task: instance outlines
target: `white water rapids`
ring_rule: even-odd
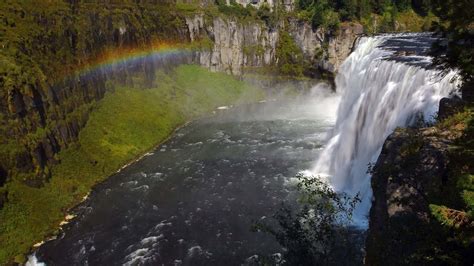
[[[456,82],[452,82],[456,75],[454,71],[445,75],[435,70],[430,70],[415,64],[405,63],[387,58],[395,56],[395,52],[385,48],[387,41],[391,41],[403,35],[387,35],[374,37],[365,37],[360,40],[355,50],[343,63],[336,78],[336,89],[341,98],[337,113],[337,118],[335,127],[326,146],[312,169],[311,174],[325,178],[336,191],[343,191],[351,195],[359,193],[362,201],[354,212],[354,223],[364,229],[368,226],[367,218],[371,203],[372,194],[370,182],[371,176],[367,172],[369,163],[375,163],[380,153],[385,139],[398,127],[409,126],[415,122],[417,115],[423,114],[424,119],[432,119],[437,112],[440,99],[448,96],[456,91]],[[412,55],[418,62],[425,63],[432,60],[428,56]],[[411,34],[409,40],[414,42],[410,48],[417,48],[416,34]]]

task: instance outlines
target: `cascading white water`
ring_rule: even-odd
[[[336,89],[342,98],[338,108],[336,124],[331,137],[312,170],[313,175],[326,178],[336,191],[343,191],[353,195],[359,192],[362,201],[354,212],[354,223],[362,228],[367,227],[367,216],[370,208],[372,194],[370,182],[370,176],[367,172],[369,163],[374,163],[379,155],[385,139],[398,127],[408,126],[416,120],[417,115],[422,114],[425,119],[431,119],[437,112],[440,99],[448,96],[456,90],[456,82],[452,82],[456,75],[454,71],[444,75],[435,70],[426,69],[415,64],[409,64],[386,58],[394,56],[395,52],[383,48],[384,43],[391,38],[396,38],[397,34],[373,37],[365,37],[360,40],[355,50],[343,63],[336,78]],[[427,61],[432,58],[416,55],[417,60]],[[417,35],[412,35],[415,40]]]

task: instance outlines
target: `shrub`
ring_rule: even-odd
[[[297,187],[300,194],[299,206],[282,206],[273,217],[277,224],[276,226],[266,222],[260,222],[256,224],[255,229],[264,231],[274,236],[285,249],[284,259],[291,265],[335,265],[339,264],[350,265],[361,259],[361,254],[357,250],[356,238],[351,237],[351,231],[348,226],[352,218],[352,214],[355,207],[360,200],[358,196],[351,197],[343,193],[337,193],[327,184],[316,177],[297,175],[298,183]]]
[[[303,54],[301,50],[287,31],[282,31],[276,48],[276,54],[278,62],[278,67],[280,74],[284,75],[293,76],[302,76],[304,69],[304,63]]]

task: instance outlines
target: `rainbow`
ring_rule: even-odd
[[[145,60],[157,60],[167,58],[178,55],[190,54],[196,48],[188,44],[176,44],[160,42],[156,42],[149,45],[137,48],[117,48],[107,49],[94,59],[81,64],[73,70],[73,73],[77,75],[85,75],[100,70],[112,70],[117,67],[131,64]]]

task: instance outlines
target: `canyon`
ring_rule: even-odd
[[[272,253],[270,259],[279,264],[285,251],[266,235],[261,245],[248,248],[243,243],[258,243],[256,235],[247,234],[234,244],[233,239],[251,225],[248,218],[265,220],[279,200],[293,202],[291,185],[300,170],[322,180],[337,192],[357,197],[361,202],[355,209],[350,226],[361,237],[367,235],[364,248],[358,248],[358,264],[379,265],[391,261],[395,264],[422,264],[427,261],[468,262],[473,259],[468,241],[474,227],[467,204],[472,194],[470,152],[458,151],[458,147],[470,142],[470,110],[460,96],[469,95],[456,89],[461,85],[456,71],[444,66],[444,73],[432,65],[431,47],[441,36],[430,33],[365,35],[377,31],[377,21],[344,20],[335,27],[317,25],[297,1],[240,1],[172,1],[159,5],[152,1],[144,3],[100,4],[76,1],[39,3],[37,7],[11,2],[0,4],[3,16],[0,62],[0,207],[2,222],[0,229],[0,263],[24,263],[26,253],[38,250],[41,260],[65,264],[73,260],[77,263],[165,263],[226,262],[226,249],[234,250],[235,259],[252,265],[260,250]],[[116,218],[102,224],[114,230],[88,227],[99,223],[108,212]],[[214,213],[213,203],[233,217],[229,222]],[[116,248],[108,246],[110,232],[124,235],[123,241],[113,241]],[[191,167],[201,177],[195,178],[186,174]],[[181,201],[175,189],[184,195],[197,195]],[[226,248],[213,238],[226,237]],[[165,179],[167,171],[182,179]],[[204,225],[210,233],[195,234]],[[192,225],[197,226],[191,233],[181,229]],[[160,257],[162,247],[170,256]],[[227,165],[237,172],[225,171]],[[204,218],[213,217],[215,225]],[[29,262],[38,262],[32,255]],[[434,246],[438,253],[430,254]]]

